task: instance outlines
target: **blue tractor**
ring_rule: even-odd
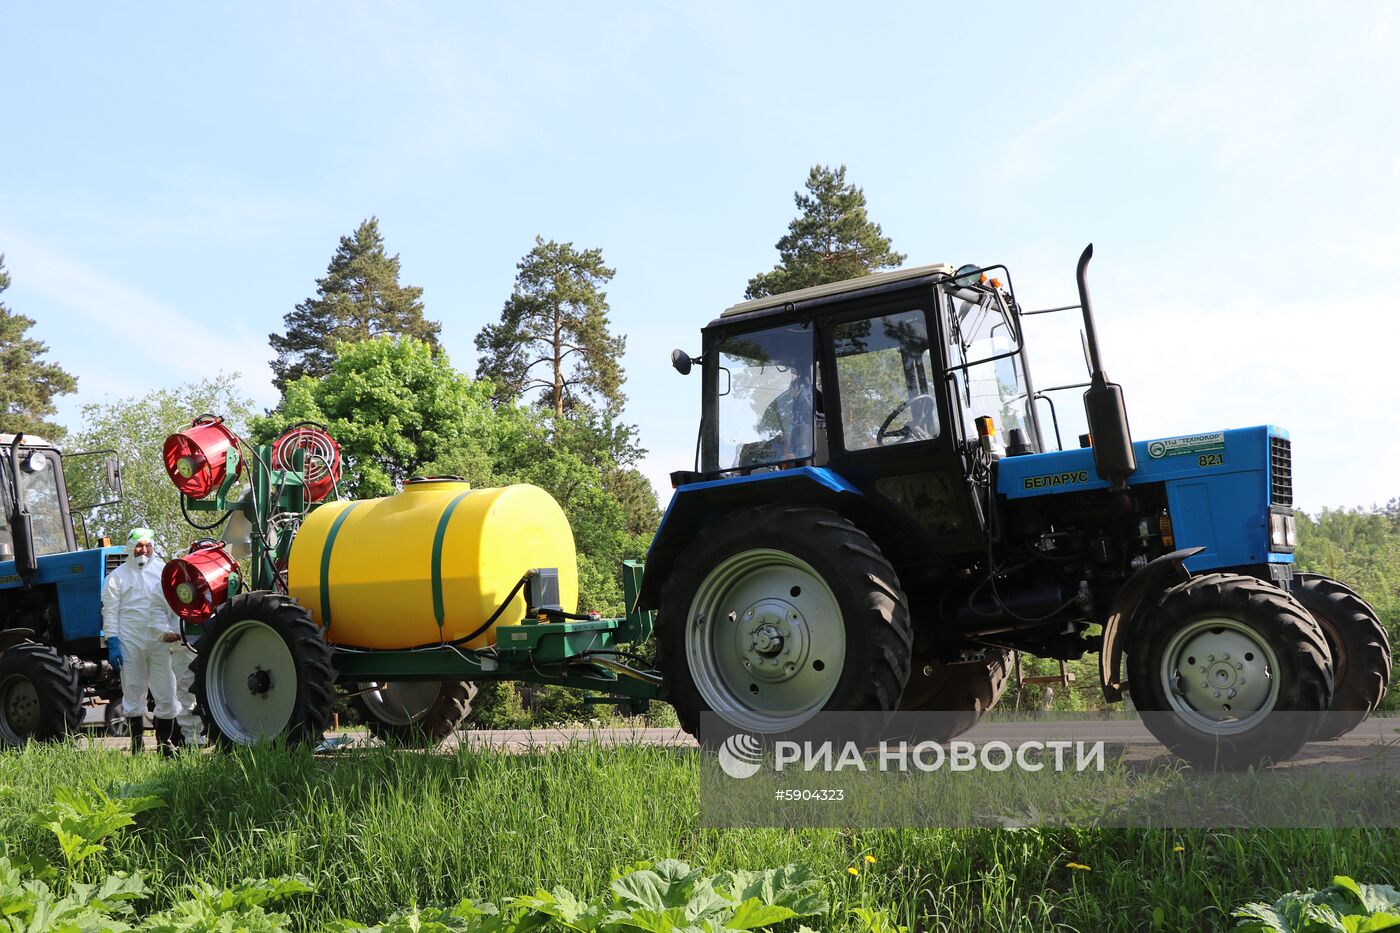
[[[923,266],[736,304],[703,329],[700,358],[676,350],[672,363],[683,375],[701,369],[702,410],[695,470],[672,474],[675,492],[649,553],[639,606],[657,610],[658,665],[684,728],[695,734],[706,710],[749,732],[772,734],[799,727],[821,710],[941,710],[945,737],[970,727],[1008,688],[1018,652],[1064,661],[1097,652],[1101,693],[1111,702],[1128,695],[1162,743],[1192,762],[1235,767],[1290,757],[1306,742],[1344,733],[1365,718],[1383,696],[1391,671],[1390,643],[1372,608],[1341,582],[1295,571],[1290,439],[1281,427],[1260,426],[1133,442],[1120,389],[1103,372],[1086,283],[1090,246],[1078,261],[1079,305],[1034,312],[1020,307],[1006,267]],[[1076,385],[1040,388],[1034,382],[1022,324],[1033,314],[1080,311],[1089,377]],[[1053,399],[1061,389],[1082,390],[1089,433],[1066,446]]]
[[[106,575],[125,559],[124,549],[99,541],[98,546],[79,548],[74,519],[85,510],[115,503],[121,496],[120,464],[112,450],[69,455],[67,462],[83,462],[93,481],[85,484],[106,501],[71,508],[64,467],[65,458],[57,448],[37,436],[2,434],[0,438],[0,747],[20,745],[31,740],[57,740],[81,728],[85,701],[120,696],[120,678],[108,662],[101,621],[101,594]]]

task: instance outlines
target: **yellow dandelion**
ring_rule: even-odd
[[[873,864],[876,862],[876,858],[872,855],[868,854],[864,856],[864,861],[868,864]]]
[[[1185,847],[1181,845],[1174,846],[1172,851],[1175,853],[1180,853],[1185,851]]]
[[[855,867],[849,867],[847,870],[848,874],[855,876],[859,876],[859,869]]]
[[[1091,867],[1087,865],[1074,862],[1068,862],[1065,867],[1069,869],[1083,871],[1092,871]]]

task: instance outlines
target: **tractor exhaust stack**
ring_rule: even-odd
[[[1108,380],[1102,366],[1086,278],[1086,270],[1093,253],[1093,246],[1089,243],[1079,258],[1076,275],[1091,370],[1091,384],[1084,394],[1084,402],[1096,468],[1100,476],[1118,490],[1126,489],[1127,479],[1137,469],[1121,386]]]

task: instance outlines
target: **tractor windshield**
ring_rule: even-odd
[[[758,467],[814,456],[814,367],[812,330],[800,323],[772,329],[729,336],[719,344],[717,380],[718,462],[719,469]]]
[[[20,468],[23,472],[25,506],[31,514],[35,551],[38,556],[65,552],[69,549],[61,507],[58,480],[58,458],[48,451],[21,451],[20,453]],[[3,477],[1,497],[4,515],[0,517],[0,542],[13,546],[8,517],[13,508],[10,494],[9,462],[0,459],[0,473]]]
[[[964,414],[963,429],[969,440],[977,435],[973,419],[990,415],[1004,439],[1013,428],[1027,428],[1025,406],[1027,391],[1020,355],[1020,342],[1013,317],[1008,310],[999,290],[982,288],[949,289],[945,296],[945,312],[948,320],[949,358],[953,366],[959,399]]]
[[[837,324],[832,330],[844,445],[850,451],[931,439],[939,435],[937,407],[931,392],[932,364],[925,312],[918,309]]]

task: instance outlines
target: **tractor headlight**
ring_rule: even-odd
[[[1271,551],[1291,551],[1296,548],[1297,542],[1296,520],[1291,510],[1286,512],[1278,511],[1271,513],[1269,517],[1269,538]]]

